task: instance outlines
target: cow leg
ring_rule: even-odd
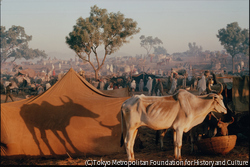
[[[173,133],[174,147],[174,155],[176,160],[177,158],[177,140],[175,139],[177,139],[176,135],[176,131],[174,130],[173,129]]]
[[[57,131],[53,129],[52,131],[54,134],[59,140],[63,145],[65,148],[68,153],[69,151],[66,146],[65,142],[60,136]]]
[[[128,158],[129,161],[133,161],[134,159],[133,145],[134,146],[133,144],[135,142],[133,141],[135,137],[133,136],[136,136],[137,130],[138,129],[131,129],[127,128],[127,133],[125,139],[125,145]]]
[[[161,132],[160,135],[160,143],[161,145],[160,146],[162,151],[163,149],[163,140],[165,135],[167,131],[167,129],[159,131]]]
[[[191,153],[195,152],[194,151],[194,137],[192,132],[190,130],[189,137],[190,135],[191,145]]]
[[[68,135],[68,134],[65,128],[64,127],[61,131],[64,136],[66,140],[71,146],[74,150],[76,154],[77,153],[81,153],[80,152],[73,144],[69,136]],[[66,149],[66,146],[65,147]]]
[[[181,151],[182,143],[183,131],[179,129],[177,129],[176,134],[177,148],[177,159],[180,160],[181,160]]]
[[[51,147],[48,141],[45,130],[44,129],[40,129],[41,137],[44,142],[47,146],[49,150],[51,155],[55,155],[55,153]]]
[[[135,139],[137,135],[138,129],[136,129],[133,134],[131,141],[130,149],[131,151],[131,156],[133,160],[134,158],[134,147]]]
[[[66,152],[71,153],[71,151],[66,147],[66,143],[63,139],[61,136],[60,138],[60,136],[56,130],[52,130],[52,131],[54,134],[59,140],[63,145],[66,151]],[[76,149],[67,135],[67,134],[66,130],[61,130],[61,131],[63,134],[66,140],[71,146],[74,150],[75,152],[75,153],[80,151]]]
[[[40,155],[44,155],[44,154],[41,149],[40,145],[35,132],[34,127],[28,126],[27,124],[27,127],[30,132],[31,133],[34,140],[36,144],[37,145],[40,152]]]
[[[191,144],[191,154],[194,153],[194,145],[195,139],[197,139],[196,133],[194,129],[191,129],[189,133],[190,140]]]

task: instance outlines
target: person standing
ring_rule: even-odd
[[[157,81],[154,77],[152,84],[152,87],[151,96],[153,96],[154,90],[157,83]],[[157,94],[156,93],[156,95],[157,95]]]
[[[142,92],[143,92],[144,84],[143,79],[140,79],[139,87],[139,91]]]
[[[61,70],[61,63],[59,63],[59,70]]]
[[[206,79],[204,74],[202,77],[198,82],[197,88],[198,90],[199,95],[203,95],[205,93],[206,87]]]
[[[184,76],[182,82],[183,89],[187,88],[186,87],[187,73],[185,71]]]
[[[151,95],[152,87],[152,83],[153,81],[151,77],[148,77],[147,85],[146,86],[148,89],[148,95],[150,96]]]
[[[168,93],[169,94],[174,94],[175,90],[176,92],[177,84],[177,75],[173,75],[171,88]]]
[[[51,86],[51,85],[48,81],[45,85],[47,91]]]
[[[241,69],[240,65],[237,65],[237,71],[239,74]]]
[[[158,78],[157,84],[156,84],[154,89],[156,96],[163,96],[163,88],[162,81],[159,79]]]
[[[209,78],[210,72],[209,71],[205,71],[203,76],[202,77],[198,82],[197,88],[198,88],[199,95],[207,94],[206,93],[206,89],[208,85]]]
[[[100,90],[104,90],[104,88],[105,84],[103,80],[101,78],[100,83]]]
[[[6,87],[6,96],[5,103],[6,103],[9,96],[12,101],[13,102],[14,102],[13,98],[11,94],[11,88],[10,88],[12,85],[12,83],[8,83],[10,84]]]
[[[134,79],[131,83],[130,87],[132,92],[135,92],[136,87],[136,83]]]
[[[107,86],[107,90],[113,90],[113,84],[114,83],[110,82],[108,88]]]
[[[53,69],[52,76],[55,77],[56,73],[55,74],[55,69]]]

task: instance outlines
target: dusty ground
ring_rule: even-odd
[[[55,158],[30,158],[30,157],[14,159],[7,159],[3,157],[1,159],[1,165],[86,165],[86,163],[91,164],[90,160],[94,163],[93,161],[96,160],[95,164],[106,162],[113,164],[112,163],[113,160],[122,161],[126,161],[127,157],[126,152],[112,155],[96,156],[74,157],[71,158],[67,157]],[[173,140],[170,133],[164,137],[164,150],[160,152],[160,146],[155,144],[155,131],[144,127],[146,128],[140,128],[139,131],[140,137],[143,143],[144,149],[135,148],[135,154],[136,162],[144,163],[146,161],[150,165],[150,160],[159,161],[170,161],[174,160]],[[183,163],[186,162],[186,165],[191,165],[191,163],[195,161],[200,163],[209,163],[209,161],[216,163],[216,161],[221,162],[225,161],[227,163],[235,163],[235,160],[239,160],[237,162],[243,162],[249,161],[249,141],[237,141],[235,148],[225,155],[207,155],[202,153],[197,150],[197,147],[195,147],[196,153],[190,155],[190,145],[184,136],[182,151],[182,155]],[[177,161],[174,162],[177,163]]]
[[[216,163],[217,161],[222,163],[224,162],[229,165],[235,163],[244,163],[249,161],[249,140],[241,140],[237,139],[235,148],[225,155],[208,155],[201,153],[195,146],[196,153],[190,155],[190,145],[186,138],[186,135],[184,135],[183,141],[182,154],[182,159],[184,160],[179,163],[186,163],[186,165],[190,165],[195,162],[199,162],[200,166],[203,163],[209,163],[209,161]],[[112,164],[112,160],[123,161],[127,161],[127,156],[124,150],[124,153],[114,154],[115,155],[94,156],[74,157],[70,158],[65,156],[60,158],[39,158],[25,157],[13,159],[1,157],[1,165],[84,165],[94,163],[97,165],[101,163],[107,162]],[[168,159],[169,164],[174,158],[174,153],[173,140],[171,134],[171,132],[166,135],[164,139],[164,150],[161,152],[159,144],[155,146],[155,131],[142,126],[139,131],[140,138],[143,144],[144,148],[140,149],[138,148],[135,149],[135,157],[137,161],[134,163],[146,163],[150,164],[151,160],[158,161],[167,161]],[[25,98],[25,95],[14,96],[15,101]],[[1,102],[4,102],[5,98],[5,95],[1,95]],[[179,162],[175,161],[176,165]],[[157,162],[155,162],[150,165],[153,165]],[[213,166],[210,163],[209,166]]]

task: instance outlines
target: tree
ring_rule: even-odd
[[[193,56],[198,56],[199,53],[202,52],[202,47],[200,46],[199,48],[194,41],[193,44],[193,46],[191,42],[188,43],[189,48],[188,52],[187,50],[188,55]]]
[[[244,30],[243,28],[242,33],[245,38],[245,39],[242,44],[241,47],[243,55],[244,54],[247,56],[249,56],[249,30],[245,29]]]
[[[157,55],[164,54],[162,55],[167,55],[168,54],[166,49],[164,47],[160,46],[156,47],[154,47],[154,54]]]
[[[235,72],[234,62],[234,58],[236,54],[242,53],[246,55],[249,55],[249,31],[248,29],[244,29],[242,30],[239,26],[237,22],[232,22],[234,23],[227,24],[226,30],[225,28],[218,30],[218,34],[216,35],[219,39],[219,40],[226,50],[232,57],[232,60],[233,72]]]
[[[156,37],[154,38],[151,36],[146,37],[143,35],[142,34],[140,38],[141,42],[141,44],[140,42],[141,47],[145,48],[147,52],[147,56],[148,56],[153,46],[161,44],[163,44],[163,43],[160,39]]]
[[[95,5],[96,6],[91,7],[90,16],[84,19],[82,17],[78,18],[76,25],[73,26],[73,31],[68,34],[70,35],[66,37],[66,42],[72,50],[74,50],[77,55],[83,60],[87,62],[91,65],[95,72],[95,77],[97,81],[98,78],[98,73],[102,66],[103,66],[107,56],[113,53],[119,49],[124,43],[128,43],[132,36],[140,31],[140,28],[137,28],[137,23],[130,18],[125,18],[124,15],[119,12],[115,13],[108,13],[106,9],[99,8]],[[102,61],[100,62],[97,51],[98,46],[103,46],[105,51]],[[91,53],[93,53],[98,66],[96,67],[91,60]]]
[[[17,26],[13,25],[12,27],[5,31],[5,27],[3,26],[1,26],[1,62],[4,62],[9,59],[13,58],[12,62],[13,62],[17,59],[19,59],[23,58],[27,60],[41,57],[44,58],[48,57],[47,56],[47,54],[43,51],[37,50],[39,49],[34,49],[34,50],[28,47],[28,42],[32,40],[32,36],[27,35],[25,32],[24,28],[20,26]]]

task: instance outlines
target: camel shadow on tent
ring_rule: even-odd
[[[87,117],[95,119],[99,117],[99,115],[94,113],[91,111],[83,107],[82,105],[74,103],[70,98],[66,96],[69,101],[65,102],[61,97],[60,99],[63,103],[63,105],[55,106],[45,101],[43,101],[41,105],[35,104],[24,104],[21,108],[20,114],[32,136],[40,152],[40,155],[44,155],[39,142],[38,136],[35,132],[35,127],[40,131],[41,138],[48,148],[51,155],[56,155],[51,146],[47,137],[45,130],[51,130],[53,133],[59,140],[64,147],[67,153],[71,153],[66,146],[67,142],[71,146],[76,153],[81,153],[73,144],[65,128],[70,124],[70,120],[73,116],[82,117]],[[58,130],[62,133],[65,140],[59,135]]]

